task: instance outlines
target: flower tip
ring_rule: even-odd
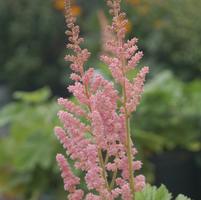
[[[63,115],[64,111],[60,110],[57,114],[57,116],[61,119]]]
[[[62,130],[62,128],[57,126],[53,128],[55,129],[54,130],[55,134],[56,134]]]
[[[58,162],[64,159],[64,156],[61,154],[57,154],[56,157],[56,159]]]
[[[63,103],[64,99],[61,97],[57,99],[58,104],[61,105]]]
[[[143,69],[144,73],[149,73],[150,70],[148,66],[144,66]]]

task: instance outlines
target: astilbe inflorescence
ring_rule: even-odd
[[[79,200],[83,199],[90,200],[111,200],[119,198],[126,200],[130,200],[135,198],[135,192],[141,190],[145,184],[145,179],[143,175],[134,176],[134,172],[141,168],[142,163],[135,160],[136,151],[131,140],[130,125],[130,118],[131,114],[139,103],[142,92],[146,74],[148,73],[148,67],[142,68],[134,80],[130,80],[126,77],[130,71],[135,68],[142,56],[142,52],[137,52],[137,38],[126,41],[125,38],[127,21],[124,14],[120,9],[120,0],[108,0],[107,3],[110,8],[110,12],[113,17],[112,25],[107,27],[107,31],[114,36],[105,43],[108,54],[101,56],[101,60],[108,66],[114,79],[114,83],[106,80],[99,74],[95,73],[94,69],[90,68],[85,71],[84,65],[90,56],[89,50],[79,47],[83,40],[79,35],[79,26],[75,25],[76,19],[71,15],[70,0],[66,0],[65,9],[68,31],[66,31],[69,41],[67,48],[72,50],[73,54],[65,56],[65,60],[71,62],[70,66],[73,72],[70,77],[75,83],[67,88],[76,98],[76,104],[67,99],[59,98],[58,103],[64,107],[66,111],[60,111],[58,114],[60,120],[63,124],[63,128],[59,127],[54,128],[56,135],[62,144],[66,151],[68,156],[74,161],[74,167],[85,173],[85,180],[88,190],[87,192],[79,188],[80,179],[74,175],[69,164],[62,154],[57,154],[57,161],[60,167],[64,184],[64,189],[69,192],[67,199],[72,200]],[[120,93],[114,88],[116,83],[122,88]]]

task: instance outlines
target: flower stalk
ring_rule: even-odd
[[[126,105],[127,100],[126,93],[125,83],[124,81],[123,90],[123,94],[124,100],[123,104],[125,112],[125,116],[126,132],[126,146],[125,144],[127,151],[128,160],[129,174],[129,182],[130,188],[133,198],[133,200],[135,199],[134,176],[133,164],[132,147],[131,139],[130,122],[130,117],[129,117]]]
[[[123,200],[135,200],[135,192],[142,190],[145,184],[145,179],[143,175],[134,176],[134,171],[141,169],[141,162],[135,160],[136,150],[131,140],[130,119],[131,114],[135,111],[143,91],[145,76],[148,72],[148,67],[143,67],[137,75],[132,81],[128,80],[126,75],[130,70],[134,69],[139,61],[142,57],[142,52],[137,52],[137,38],[125,41],[126,27],[127,21],[125,17],[125,13],[121,12],[120,5],[120,0],[106,0],[113,18],[112,23],[106,30],[111,37],[104,39],[104,46],[109,54],[101,56],[101,60],[108,66],[114,79],[113,82],[107,80],[101,75],[96,73],[92,67],[85,71],[85,65],[90,56],[90,52],[86,49],[82,49],[80,45],[84,40],[79,36],[80,31],[79,26],[75,25],[76,20],[73,16],[71,11],[70,0],[66,0],[65,5],[65,13],[68,30],[66,31],[69,41],[67,48],[72,50],[73,53],[65,56],[65,60],[71,62],[70,66],[72,70],[71,79],[75,82],[67,88],[73,94],[77,101],[74,103],[67,99],[59,98],[58,103],[64,107],[65,111],[59,111],[58,116],[64,127],[55,127],[55,134],[67,152],[70,159],[74,160],[74,167],[83,172],[85,178],[85,182],[89,192],[79,189],[80,179],[74,175],[67,160],[60,154],[57,155],[57,161],[61,170],[61,175],[64,181],[64,189],[69,192],[67,199],[72,200],[113,200],[121,198]],[[122,86],[122,94],[116,89],[115,84]],[[111,181],[107,174],[112,174]],[[120,107],[117,102],[122,102]],[[90,137],[85,136],[90,133]]]

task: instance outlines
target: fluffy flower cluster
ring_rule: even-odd
[[[101,56],[101,60],[108,66],[115,81],[114,83],[106,80],[100,75],[95,73],[94,69],[90,68],[85,71],[84,66],[90,55],[87,49],[81,49],[80,44],[84,41],[79,35],[79,26],[75,25],[75,19],[72,15],[69,0],[67,0],[65,5],[66,11],[66,22],[69,30],[66,33],[69,39],[69,43],[66,47],[70,49],[75,53],[65,56],[65,60],[72,62],[70,66],[72,70],[71,78],[75,83],[67,88],[76,98],[76,103],[64,98],[59,98],[58,102],[65,110],[58,113],[59,119],[63,124],[63,128],[59,127],[54,128],[56,135],[66,151],[68,156],[74,161],[74,167],[79,170],[83,171],[85,175],[85,181],[88,189],[88,193],[79,188],[80,179],[74,175],[69,164],[62,154],[57,154],[57,161],[60,167],[64,184],[64,189],[69,192],[68,197],[69,200],[111,200],[119,198],[126,200],[134,199],[134,192],[139,191],[145,186],[145,179],[143,175],[134,176],[134,172],[141,168],[142,163],[134,159],[137,152],[131,141],[129,120],[131,114],[139,103],[142,92],[146,74],[148,73],[148,67],[142,68],[134,80],[130,81],[127,77],[129,71],[135,68],[142,56],[142,52],[137,52],[136,38],[129,40],[125,42],[126,24],[125,14],[120,11],[120,0],[108,0],[107,2],[113,17],[112,25],[106,29],[114,36],[105,45],[108,51],[108,55]],[[115,84],[120,84],[122,92],[118,92],[115,88]]]

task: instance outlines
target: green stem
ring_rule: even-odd
[[[129,176],[130,188],[133,195],[133,200],[135,199],[135,191],[134,184],[133,163],[132,148],[131,144],[130,129],[130,120],[128,117],[127,122],[127,126],[126,124],[127,128],[127,154],[128,158],[129,170]]]
[[[115,180],[117,175],[117,171],[116,169],[113,173],[112,179],[109,187],[110,188],[110,192],[113,188],[115,183]]]
[[[128,159],[129,175],[129,183],[131,192],[133,196],[133,200],[135,200],[135,196],[134,179],[134,175],[133,164],[132,147],[131,137],[130,124],[130,117],[128,115],[126,105],[127,100],[125,87],[125,83],[124,81],[123,90],[124,102],[123,104],[125,112],[125,116],[126,132],[126,146]]]
[[[105,166],[108,162],[109,156],[109,155],[107,151],[104,163]]]
[[[102,169],[102,175],[104,179],[106,188],[108,189],[109,192],[110,190],[107,179],[107,175],[104,162],[101,150],[99,148],[98,151],[99,162]]]

